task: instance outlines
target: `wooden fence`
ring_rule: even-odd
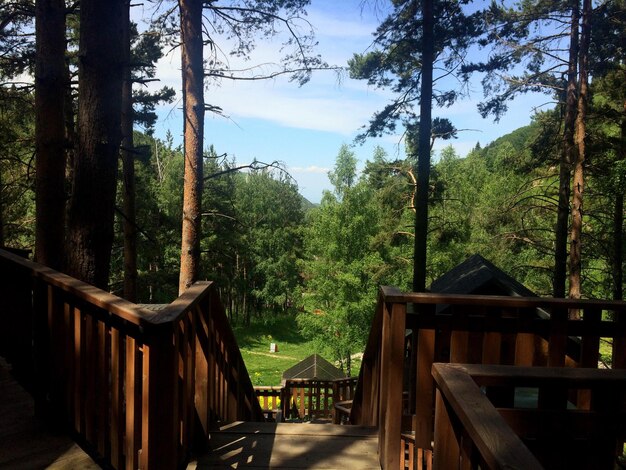
[[[185,463],[195,442],[207,442],[209,429],[220,422],[264,419],[240,353],[212,283],[196,283],[174,302],[161,311],[152,312],[61,273],[0,250],[0,269],[6,281],[0,285],[3,306],[0,321],[9,328],[14,338],[33,337],[35,350],[33,368],[36,409],[39,414],[67,428],[105,462],[114,468],[175,468]],[[12,345],[18,355],[32,356],[31,347],[16,339]]]
[[[330,420],[338,424],[336,417],[335,405],[339,402],[349,401],[353,398],[357,377],[331,380],[295,379],[286,379],[281,387],[255,387],[256,394],[267,420],[270,420],[299,420],[313,420],[317,419]]]
[[[579,367],[596,368],[600,359],[600,339],[610,342],[612,368],[626,369],[626,302],[487,296],[473,296],[403,293],[391,288],[382,288],[364,357],[351,413],[351,423],[379,426],[379,455],[382,467],[386,469],[408,468],[415,469],[429,468],[432,462],[434,431],[435,387],[431,371],[434,362],[455,363],[498,364],[524,366]],[[514,393],[510,387],[493,390],[491,399],[501,403],[510,402]],[[568,320],[569,310],[580,311],[580,320]]]

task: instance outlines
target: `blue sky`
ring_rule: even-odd
[[[309,83],[301,87],[284,77],[260,82],[224,82],[218,86],[210,85],[205,92],[205,102],[222,107],[228,118],[207,114],[205,122],[205,146],[214,145],[217,152],[234,156],[240,165],[255,159],[266,162],[281,161],[296,180],[302,194],[312,202],[320,202],[323,189],[330,189],[327,173],[331,168],[342,143],[350,144],[375,111],[382,108],[391,96],[387,91],[368,88],[366,83],[350,79],[346,74],[339,80],[334,72],[316,72]],[[318,51],[329,64],[344,66],[353,53],[365,51],[371,43],[372,34],[380,20],[380,16],[368,9],[361,10],[361,0],[312,0],[307,19],[313,25],[319,45]],[[483,145],[529,122],[534,108],[550,101],[548,96],[527,95],[511,104],[508,112],[499,123],[482,119],[475,109],[483,95],[478,82],[469,97],[444,110],[435,110],[433,115],[449,118],[458,129],[472,129],[460,133],[457,140],[436,144],[435,151],[451,143],[461,157],[479,142]],[[180,110],[180,55],[176,50],[161,60],[158,69],[159,86],[166,84],[177,90],[177,102],[160,108],[156,136],[162,138],[169,129],[176,143],[182,143],[182,114]],[[404,150],[398,134],[372,140],[353,148],[361,166],[372,154],[374,146],[380,145],[392,156],[404,156]],[[277,60],[278,42],[269,44],[259,43],[251,63],[268,63]]]

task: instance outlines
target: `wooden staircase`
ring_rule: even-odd
[[[378,468],[376,431],[371,428],[305,424],[300,425],[264,423],[264,416],[233,334],[213,283],[197,282],[179,298],[161,310],[151,311],[46,267],[0,249],[0,270],[7,281],[0,283],[0,325],[0,354],[6,353],[18,376],[25,378],[33,392],[35,414],[77,439],[99,463],[118,469],[175,469],[187,465],[196,454],[190,468],[240,467],[275,468]],[[209,446],[214,452],[202,454]]]
[[[477,364],[466,369],[466,382],[485,387],[486,408],[510,421],[497,425],[519,430],[518,451],[532,459],[529,444],[545,468],[554,468],[567,446],[553,446],[552,433],[540,442],[526,432],[539,412],[542,420],[569,414],[569,402],[577,407],[573,419],[590,437],[607,426],[616,431],[608,439],[611,449],[599,457],[620,460],[626,435],[626,302],[406,293],[382,287],[353,402],[335,409],[347,413],[338,420],[360,426],[267,423],[213,283],[196,283],[178,299],[158,312],[150,311],[60,273],[0,250],[0,300],[0,352],[14,367],[15,374],[29,382],[35,398],[34,409],[39,415],[63,427],[103,463],[115,469],[236,468],[438,469],[467,468],[518,468],[500,453],[503,433],[493,433],[493,424],[469,416],[461,405],[470,387],[450,385],[444,374],[434,381],[437,363]],[[539,407],[530,411],[515,408],[516,373],[522,387],[536,387]],[[602,343],[611,343],[612,372],[587,375],[586,369],[598,368]],[[575,391],[566,370],[579,367],[584,378],[582,389]],[[535,379],[537,367],[552,374],[546,382]],[[568,319],[570,310],[578,310],[581,319]],[[569,447],[580,445],[576,437],[568,442]],[[486,384],[481,382],[488,372],[492,374]]]

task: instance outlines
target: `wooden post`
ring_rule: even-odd
[[[172,323],[167,323],[158,329],[149,345],[144,345],[143,364],[143,408],[142,439],[142,467],[150,469],[169,468],[178,468],[181,463],[181,457],[178,452],[179,431],[178,400],[178,358],[176,341],[177,337],[174,333]]]
[[[613,368],[618,369],[626,369],[626,310],[620,309],[614,311],[615,320],[614,318],[616,332],[614,338],[613,343],[612,360]]]
[[[406,315],[406,304],[400,303],[394,303],[391,309],[386,309],[383,319],[383,350],[382,363],[383,367],[381,393],[383,413],[381,422],[379,424],[383,431],[383,442],[379,444],[382,450],[380,454],[382,467],[386,469],[397,469],[400,465],[400,445],[402,414],[403,370]]]
[[[533,366],[535,351],[535,335],[530,332],[532,326],[533,316],[536,314],[534,309],[518,309],[518,320],[519,330],[516,336],[515,345],[515,353],[514,364],[520,366]]]
[[[434,450],[435,448],[433,466],[433,470],[443,470],[459,468],[460,454],[460,447],[458,443],[448,410],[447,405],[439,389],[436,392]]]
[[[432,423],[434,396],[434,386],[431,371],[435,353],[435,330],[420,328],[418,333],[417,346],[418,352],[416,377],[417,375],[416,400],[415,407],[416,413],[414,426],[415,436],[415,444],[418,449],[431,449],[431,444],[433,436],[433,427]],[[435,316],[435,307],[430,305],[421,306],[421,315]]]
[[[49,316],[51,305],[49,305],[49,287],[41,280],[35,277],[33,288],[33,308],[32,312],[33,332],[34,364],[34,389],[35,413],[40,419],[49,420],[51,409],[49,401],[51,381],[50,339]]]

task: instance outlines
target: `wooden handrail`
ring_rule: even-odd
[[[160,313],[146,309],[103,290],[48,267],[26,259],[4,250],[0,249],[0,260],[11,262],[12,269],[18,268],[32,277],[71,295],[87,303],[106,310],[124,320],[140,326],[144,326],[154,322],[154,318]]]
[[[0,267],[15,283],[0,285],[6,308],[2,310],[3,319],[21,319],[11,332],[14,336],[28,338],[32,329],[35,348],[35,365],[29,372],[33,376],[36,405],[41,414],[58,423],[64,423],[74,435],[113,468],[176,468],[185,462],[194,444],[207,439],[211,428],[225,422],[241,420],[263,420],[263,415],[235,339],[213,284],[209,282],[196,283],[174,302],[161,311],[147,310],[61,273],[0,250]],[[20,347],[20,355],[32,356],[30,342]]]
[[[433,466],[434,470],[444,470],[458,467],[461,459],[472,459],[483,464],[480,468],[493,469],[501,469],[538,470],[543,468],[534,456],[513,431],[462,366],[451,364],[434,364],[432,371],[437,387],[434,446],[435,450]],[[462,444],[455,436],[460,435],[464,431],[480,454],[480,460],[470,454],[467,441]]]
[[[624,301],[601,300],[595,299],[579,299],[540,297],[502,296],[495,295],[449,294],[402,292],[393,287],[382,286],[381,290],[384,300],[390,303],[434,304],[445,305],[458,304],[484,307],[505,305],[512,308],[555,308],[580,309],[596,307],[607,309],[624,309]]]
[[[434,364],[432,371],[437,388],[434,448],[434,468],[445,469],[458,466],[462,460],[468,468],[480,467],[489,469],[504,468],[614,468],[617,457],[622,455],[623,443],[626,436],[626,405],[623,398],[626,391],[626,370],[552,367],[541,368],[494,365]],[[519,403],[496,408],[490,399],[489,387],[520,387]],[[529,401],[529,394],[534,394],[534,399]]]
[[[527,366],[578,367],[597,368],[600,357],[600,338],[612,338],[612,368],[626,370],[626,303],[619,301],[581,300],[473,295],[457,295],[426,293],[403,293],[394,288],[381,287],[350,416],[352,424],[379,426],[381,467],[392,469],[409,465],[416,470],[431,464],[434,432],[435,387],[431,373],[432,363],[439,362]],[[507,404],[512,398],[511,386],[489,391],[492,399]],[[581,311],[581,319],[568,320],[568,311],[575,309]],[[560,397],[547,394],[545,400],[555,402]],[[581,403],[588,399],[582,391],[576,400]],[[611,311],[612,317],[602,317],[602,311]]]

